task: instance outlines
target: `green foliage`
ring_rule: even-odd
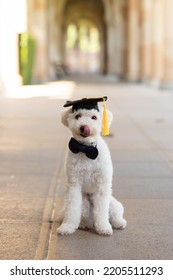
[[[29,34],[26,32],[19,34],[19,71],[23,79],[23,83],[24,85],[28,85],[31,84],[32,72],[34,60],[35,50],[35,41],[33,37]]]
[[[69,50],[69,49],[72,50],[76,48],[77,48],[84,52],[97,53],[100,51],[100,42],[98,29],[94,26],[90,27],[84,24],[81,24],[77,31],[77,27],[73,24],[70,24],[67,29],[66,49]]]
[[[74,49],[75,47],[75,46],[77,39],[78,35],[77,33],[77,29],[75,25],[74,24],[70,24],[67,29],[67,33],[66,48],[69,49]]]

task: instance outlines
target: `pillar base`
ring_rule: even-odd
[[[10,74],[8,75],[2,75],[1,78],[1,82],[0,82],[2,86],[2,88],[0,90],[2,91],[3,95],[8,95],[6,96],[10,95],[10,96],[14,94],[14,96],[16,91],[22,84],[22,77],[18,74],[10,75]]]
[[[167,90],[171,90],[172,92],[173,88],[173,81],[171,82],[162,82],[161,85],[161,89]]]
[[[161,81],[158,79],[147,79],[149,80],[145,83],[157,89],[161,88]]]

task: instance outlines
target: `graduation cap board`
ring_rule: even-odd
[[[66,102],[64,106],[64,107],[68,107],[72,106],[72,112],[76,111],[80,109],[85,109],[89,110],[94,109],[98,111],[99,111],[98,102],[104,102],[103,104],[103,108],[102,125],[102,134],[105,135],[109,135],[108,117],[107,115],[106,104],[107,96],[103,96],[105,97],[95,98],[83,98],[79,100],[69,101]]]

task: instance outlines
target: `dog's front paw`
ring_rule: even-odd
[[[100,225],[96,224],[95,226],[97,233],[101,235],[108,235],[108,236],[112,235],[113,232],[112,227],[110,223],[108,223]]]
[[[72,223],[62,223],[60,227],[57,229],[57,233],[63,235],[73,234],[76,230],[76,226]]]

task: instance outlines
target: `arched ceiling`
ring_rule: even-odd
[[[101,25],[99,24],[104,21],[104,8],[103,4],[101,0],[86,0],[88,1],[80,0],[67,0],[65,8],[65,12],[66,24],[67,25],[71,22],[77,23],[78,21],[82,20],[87,19],[94,22],[97,26]]]

